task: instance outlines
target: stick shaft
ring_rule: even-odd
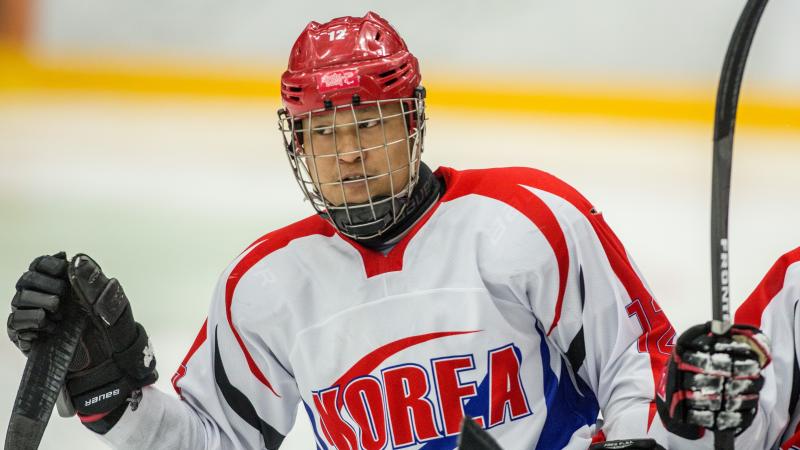
[[[730,41],[725,58],[718,88],[715,114],[712,177],[711,226],[712,311],[714,320],[712,326],[716,333],[726,333],[731,321],[730,304],[729,273],[730,268],[728,230],[730,187],[733,151],[733,141],[737,109],[741,84],[748,55],[755,32],[768,0],[748,0],[740,16]],[[733,450],[735,439],[733,430],[715,431],[714,448],[720,450]]]
[[[748,53],[761,16],[768,0],[749,0],[746,5],[738,21],[727,50],[718,88],[715,114],[712,183],[711,240],[713,319],[730,323],[729,269],[728,246],[728,225],[730,186],[733,149],[733,139],[740,88]]]
[[[66,374],[75,352],[81,335],[87,323],[87,319],[77,302],[69,301],[61,305],[60,310],[64,316],[62,321],[52,334],[34,342],[25,367],[15,401],[6,436],[5,449],[26,450],[38,448],[51,414],[59,392],[64,383]]]
[[[733,450],[734,448],[735,434],[733,430],[726,430],[724,431],[716,431],[714,438],[714,450]]]

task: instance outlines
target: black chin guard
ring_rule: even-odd
[[[442,189],[441,183],[424,163],[420,163],[419,172],[419,181],[409,196],[394,198],[394,206],[388,196],[372,199],[373,209],[368,206],[351,208],[348,216],[347,210],[339,209],[330,211],[329,216],[337,228],[351,235],[362,244],[369,247],[377,247],[393,239],[406,231],[419,219],[438,198]],[[396,221],[393,216],[393,210],[402,211]],[[394,221],[394,225],[389,226]]]

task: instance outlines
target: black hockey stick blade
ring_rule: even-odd
[[[87,317],[77,302],[69,301],[60,306],[63,318],[52,335],[33,342],[22,377],[7,431],[4,450],[24,450],[37,449],[40,443],[57,398],[64,382],[67,371],[75,352],[81,335],[87,323]]]
[[[488,433],[481,428],[471,417],[465,416],[462,420],[462,424],[458,442],[458,450],[502,450],[501,448]]]
[[[712,308],[713,314],[712,331],[716,334],[727,333],[731,323],[729,280],[729,257],[728,224],[731,174],[733,150],[733,140],[739,95],[746,62],[754,35],[768,0],[748,0],[739,18],[731,38],[724,61],[717,93],[715,114],[712,177],[711,241],[712,297]],[[735,438],[734,430],[715,431],[714,448],[720,450],[733,450]]]
[[[712,275],[712,293],[713,319],[717,321],[730,322],[728,239],[728,218],[734,130],[740,89],[747,58],[752,41],[767,0],[748,0],[734,30],[726,53],[717,93],[715,114],[712,179],[711,241]]]

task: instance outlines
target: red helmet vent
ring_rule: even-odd
[[[409,63],[404,63],[397,69],[392,69],[382,73],[378,74],[377,78],[381,79],[381,82],[384,87],[388,87],[404,77],[408,73],[409,67]]]
[[[285,84],[286,83],[281,83],[281,87],[282,97],[284,97],[290,101],[298,102],[302,99],[298,94],[302,92],[302,87],[298,86],[294,86]]]

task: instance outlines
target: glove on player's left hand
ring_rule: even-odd
[[[752,423],[758,408],[759,393],[763,385],[761,370],[771,362],[768,340],[756,327],[734,324],[726,333],[719,335],[711,333],[711,321],[691,328],[679,336],[656,399],[659,414],[669,431],[687,439],[697,439],[703,436],[705,428],[712,431],[733,430],[738,434]]]

